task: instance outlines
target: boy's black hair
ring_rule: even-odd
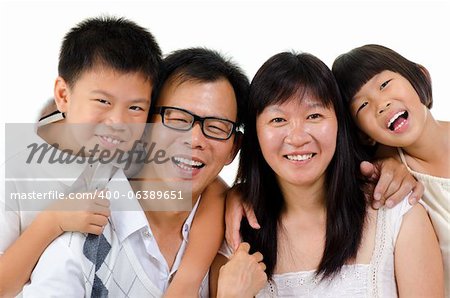
[[[60,52],[58,70],[60,76],[72,87],[76,81],[84,71],[90,70],[94,66],[105,66],[124,73],[133,72],[137,72],[141,73],[155,85],[157,84],[162,56],[161,51],[153,36],[150,32],[131,21],[124,18],[119,18],[107,16],[85,19],[67,33],[63,41]]]

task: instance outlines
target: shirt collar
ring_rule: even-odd
[[[134,192],[129,182],[122,169],[118,169],[107,185],[108,191],[111,197],[111,202],[110,206],[111,210],[111,221],[112,227],[116,232],[121,242],[125,240],[129,236],[136,231],[148,226],[148,221],[139,203],[135,197]]]
[[[183,223],[182,231],[183,239],[188,242],[188,238],[191,226],[196,212],[198,208],[199,203],[201,199],[201,196],[200,196],[195,204],[192,209],[184,224]]]

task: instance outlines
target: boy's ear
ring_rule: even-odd
[[[231,164],[239,151],[241,146],[243,136],[241,132],[236,132],[234,138],[234,140],[233,147],[225,164],[226,165],[227,165]]]
[[[69,93],[69,87],[67,83],[62,77],[58,76],[55,81],[54,90],[54,97],[55,103],[59,111],[63,113],[67,112],[67,108],[69,99],[68,97]]]

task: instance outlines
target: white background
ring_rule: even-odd
[[[56,78],[59,49],[63,37],[66,32],[84,18],[105,14],[126,17],[149,29],[155,36],[164,53],[185,47],[204,46],[218,50],[231,57],[240,64],[251,79],[259,67],[271,56],[281,51],[290,50],[309,52],[317,56],[330,66],[337,55],[367,43],[378,43],[392,48],[411,60],[427,67],[433,79],[434,107],[432,111],[437,119],[450,120],[450,99],[447,92],[449,77],[447,73],[450,68],[450,4],[446,1],[264,1],[166,1],[160,1],[79,1],[75,2],[61,1],[54,2],[32,1],[1,1],[0,6],[0,165],[4,160],[4,123],[29,123],[34,122],[40,109],[48,98],[52,96],[54,79]],[[234,178],[237,162],[225,168],[222,175],[229,184]]]

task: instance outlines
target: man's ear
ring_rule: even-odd
[[[225,164],[226,165],[228,165],[232,163],[240,149],[242,142],[243,134],[240,132],[236,132],[234,138],[233,147]]]
[[[54,99],[58,110],[63,113],[67,112],[70,92],[68,83],[62,78],[63,77],[58,76],[55,81],[54,90]]]

